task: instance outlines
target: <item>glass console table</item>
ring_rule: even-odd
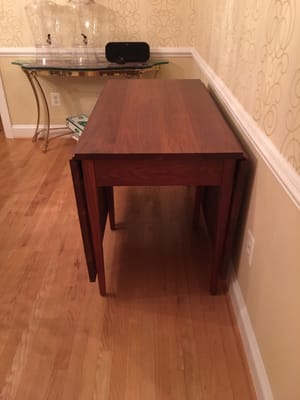
[[[65,127],[61,128],[50,128],[50,112],[47,97],[40,81],[40,77],[58,76],[63,77],[93,77],[98,76],[102,77],[113,76],[120,76],[126,78],[141,78],[147,72],[152,71],[156,75],[159,71],[162,65],[168,64],[168,60],[159,60],[153,58],[144,63],[130,63],[120,64],[105,62],[94,64],[83,64],[77,65],[68,60],[48,60],[44,62],[40,61],[17,60],[11,63],[20,66],[28,79],[32,88],[36,103],[37,109],[37,119],[35,131],[32,140],[34,142],[43,137],[45,139],[43,148],[43,152],[47,151],[48,146],[50,139],[61,136],[73,133],[69,128]],[[41,127],[41,108],[44,107],[46,120],[45,127]],[[50,134],[53,130],[60,132],[51,138]]]

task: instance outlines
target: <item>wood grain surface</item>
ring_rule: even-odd
[[[104,241],[109,295],[105,298],[99,296],[97,284],[89,284],[68,161],[76,146],[70,138],[53,141],[50,150],[44,155],[30,140],[6,140],[2,137],[0,141],[0,350],[0,400],[78,400],[246,400],[255,399],[235,326],[224,295],[210,296],[207,290],[211,257],[207,234],[201,223],[197,232],[191,230],[194,191],[190,187],[119,188],[115,190],[117,230],[106,230]]]
[[[126,155],[134,154],[138,155],[165,154],[172,155],[181,154],[201,154],[202,157],[214,155],[221,156],[235,156],[239,159],[243,154],[243,150],[214,102],[206,88],[200,80],[182,80],[134,79],[132,80],[110,80],[103,89],[94,108],[82,137],[75,150],[75,154],[82,158],[86,155]]]

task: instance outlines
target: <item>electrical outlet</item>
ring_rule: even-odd
[[[58,92],[52,92],[50,93],[51,105],[55,107],[61,106],[61,102],[60,95]]]
[[[246,254],[248,261],[248,265],[251,266],[252,264],[253,255],[255,243],[255,239],[251,231],[248,228],[247,235],[245,244],[245,248]]]

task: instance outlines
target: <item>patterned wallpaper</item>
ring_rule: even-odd
[[[152,47],[173,47],[184,46],[188,45],[189,30],[188,28],[192,19],[192,8],[188,3],[198,3],[196,0],[187,2],[187,0],[150,0],[146,1],[140,0],[95,0],[101,13],[101,24],[102,22],[99,45],[103,46],[106,42],[115,40],[124,41],[144,40],[149,42]],[[25,5],[33,2],[29,0],[19,0],[17,3],[12,0],[0,0],[0,12],[1,32],[4,26],[5,32],[0,38],[0,46],[33,46],[34,40],[26,16],[24,9]],[[71,3],[67,0],[56,0],[55,3],[61,6],[61,11],[64,11],[66,5]]]
[[[202,35],[195,44],[199,52],[222,79],[248,112],[249,112],[260,127],[278,149],[287,159],[296,171],[300,174],[300,54],[299,50],[300,20],[300,2],[296,0],[245,0],[241,2],[230,0],[223,2],[216,0],[203,0],[200,5],[198,25]]]
[[[299,50],[300,20],[300,2],[296,0],[246,0],[242,1],[230,0],[223,1],[217,0],[96,0],[101,6],[103,18],[99,44],[103,46],[109,40],[145,40],[153,47],[168,47],[195,46],[200,54],[221,78],[278,149],[289,161],[296,171],[300,174],[300,54]],[[17,47],[32,46],[34,41],[25,16],[24,7],[28,0],[0,0],[0,17],[1,29],[0,46]],[[67,0],[56,0],[60,5],[67,4]]]
[[[16,4],[14,0],[0,0],[0,19],[1,29],[0,46],[5,47],[18,47],[23,46],[22,24],[22,18],[20,14],[20,10],[22,11],[21,7],[16,7]]]

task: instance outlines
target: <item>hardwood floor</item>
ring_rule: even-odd
[[[200,400],[229,399],[246,400],[255,399],[225,295],[210,296],[208,292],[209,247],[204,227],[197,234],[191,230],[193,195],[193,188],[116,188],[116,217],[119,229],[113,232],[107,229],[105,239],[105,259],[109,297],[100,298],[97,283],[89,283],[84,258],[68,162],[76,143],[69,138],[52,141],[45,155],[29,140],[6,140],[1,136],[0,141],[0,327],[0,399],[40,400],[44,399],[85,400]]]

